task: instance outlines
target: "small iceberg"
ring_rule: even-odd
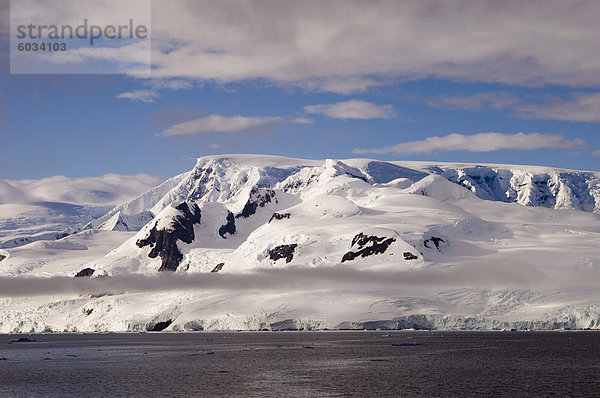
[[[9,341],[10,343],[17,342],[35,342],[36,340],[31,338],[25,337],[19,337],[21,338],[14,339],[10,339]]]
[[[422,344],[418,342],[417,342],[394,342],[393,341],[392,346],[418,346]]]

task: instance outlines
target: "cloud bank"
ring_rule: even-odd
[[[23,204],[29,202],[62,202],[80,205],[85,204],[109,204],[125,202],[163,182],[164,178],[144,174],[130,175],[107,174],[100,177],[69,178],[62,176],[56,176],[33,180],[0,180],[0,204],[7,203],[16,203]]]
[[[560,0],[504,1],[379,0],[375,2],[322,0],[310,0],[298,2],[250,1],[244,3],[182,0],[175,2],[154,2],[153,35],[153,76],[173,76],[227,83],[252,79],[265,79],[280,85],[293,85],[312,90],[331,91],[346,94],[360,92],[393,79],[408,80],[435,78],[474,82],[532,85],[555,84],[577,87],[600,86],[600,60],[597,49],[597,39],[600,35],[600,8],[594,0],[568,2]]]
[[[173,77],[222,83],[261,79],[283,86],[293,86],[311,90],[351,94],[390,82],[431,78],[531,86],[553,84],[575,87],[600,87],[600,57],[597,50],[597,39],[600,35],[600,7],[595,0],[566,1],[562,0],[499,1],[441,0],[379,0],[368,2],[360,0],[306,0],[299,2],[251,0],[242,3],[204,0],[153,1],[152,36],[152,79]],[[81,62],[86,58],[140,61],[146,60],[139,51],[118,52],[105,49],[99,51],[69,51],[57,58],[57,62]],[[72,24],[81,23],[78,0],[63,0],[71,14],[58,11],[51,0],[37,0],[35,9],[44,10],[46,19]],[[113,14],[100,5],[90,11],[98,24],[115,23],[108,17]],[[120,1],[118,13],[129,15],[133,5]],[[4,16],[9,8],[1,7],[0,11]],[[0,28],[6,30],[8,24],[0,24]]]
[[[471,262],[448,268],[429,268],[400,271],[359,271],[343,266],[335,266],[315,269],[297,268],[262,270],[241,274],[217,273],[180,275],[174,274],[162,274],[151,276],[136,274],[119,275],[114,277],[84,278],[60,277],[0,277],[0,297],[22,297],[63,294],[96,295],[165,291],[198,290],[210,291],[223,290],[235,292],[244,291],[293,291],[345,289],[368,289],[427,287],[431,288],[477,286],[484,284],[488,287],[529,287],[534,286],[538,288],[554,286],[589,286],[596,287],[595,281],[598,275],[598,270],[594,269],[587,270],[578,275],[569,274],[568,278],[560,278],[542,273],[520,264],[488,264]]]
[[[456,110],[479,111],[487,109],[502,110],[508,110],[516,117],[526,119],[535,119],[558,120],[582,122],[600,122],[600,92],[588,93],[571,93],[564,98],[553,97],[540,102],[527,102],[513,94],[503,91],[498,93],[492,92],[486,92],[469,95],[442,96],[423,99],[425,103],[433,107]]]
[[[414,154],[430,154],[434,152],[449,151],[488,152],[505,149],[522,150],[529,150],[545,148],[564,149],[570,149],[583,148],[587,146],[586,142],[580,139],[568,139],[560,135],[533,133],[524,133],[508,134],[492,132],[468,135],[455,133],[440,137],[436,136],[421,140],[402,143],[393,146],[371,149],[356,149],[352,152],[357,154],[372,153],[384,154],[391,153]]]

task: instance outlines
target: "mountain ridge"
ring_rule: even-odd
[[[485,328],[600,327],[600,290],[588,284],[600,275],[600,216],[598,212],[600,173],[563,171],[558,169],[428,163],[388,162],[368,159],[308,160],[256,155],[224,155],[199,158],[192,170],[171,178],[93,220],[85,230],[52,242],[31,244],[8,250],[0,261],[0,278],[45,277],[51,284],[57,276],[91,275],[87,282],[69,282],[67,292],[84,283],[78,293],[97,285],[102,293],[54,298],[50,304],[40,295],[35,308],[14,298],[7,298],[0,307],[7,320],[0,322],[0,331],[35,330],[138,330],[169,320],[166,330],[321,328],[403,328],[411,324],[419,328]],[[201,284],[198,291],[189,291],[195,280]],[[151,295],[138,286],[151,286]]]

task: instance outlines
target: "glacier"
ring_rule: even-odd
[[[600,207],[600,173],[533,166],[387,161],[366,159],[314,160],[261,155],[218,155],[199,158],[193,169],[164,181],[109,208],[108,200],[65,204],[52,216],[61,222],[44,223],[49,214],[40,212],[40,202],[15,219],[9,208],[26,209],[14,182],[1,185],[0,237],[5,237],[0,255],[0,332],[125,331],[157,330],[176,331],[216,330],[365,329],[600,329]],[[93,269],[91,277],[74,278],[78,271]]]

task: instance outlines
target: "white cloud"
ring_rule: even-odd
[[[249,79],[264,79],[282,85],[292,85],[347,94],[364,90],[391,80],[411,80],[431,77],[464,81],[526,85],[556,84],[572,86],[600,86],[600,59],[597,42],[600,32],[598,21],[600,6],[597,1],[535,0],[520,2],[454,0],[450,2],[441,0],[384,0],[374,3],[357,0],[345,0],[342,6],[335,0],[308,0],[300,2],[280,2],[248,1],[242,6],[235,2],[216,2],[208,0],[181,0],[176,2],[154,2],[153,35],[153,76],[173,76],[227,83]]]
[[[600,156],[600,150],[596,150],[592,152],[592,155],[595,156]]]
[[[263,117],[225,116],[213,114],[205,117],[173,125],[169,128],[163,131],[162,136],[186,136],[209,132],[237,132],[246,130],[255,127],[269,125],[281,121],[280,117]]]
[[[454,95],[456,96],[443,95],[436,97],[422,99],[426,104],[433,107],[439,108],[456,110],[479,111],[486,108],[498,109],[508,109],[520,105],[522,102],[518,97],[506,91],[499,92],[485,92],[468,95]]]
[[[293,123],[298,124],[313,124],[314,122],[315,121],[311,118],[302,117],[298,117],[294,119],[293,118]]]
[[[576,93],[566,100],[555,100],[549,103],[539,104],[522,104],[515,109],[515,113],[520,117],[530,119],[540,119],[561,120],[587,122],[600,122],[600,93],[582,94],[584,93]]]
[[[388,147],[372,149],[356,149],[352,152],[357,154],[372,153],[380,153],[428,154],[438,151],[454,151],[487,152],[505,149],[520,150],[530,150],[544,148],[558,148],[567,149],[582,148],[587,146],[586,142],[580,139],[568,139],[560,135],[535,133],[524,133],[508,134],[491,132],[468,135],[454,133],[440,137],[436,136],[417,141],[403,143]]]
[[[361,76],[330,76],[323,78],[308,79],[302,84],[297,82],[296,84],[304,87],[305,89],[329,92],[333,92],[347,95],[364,92],[365,91],[372,87],[381,86],[383,81]]]
[[[141,41],[119,47],[81,47],[72,49],[62,52],[54,52],[48,53],[43,59],[52,64],[60,65],[71,64],[78,64],[101,61],[111,64],[111,71],[142,76],[146,76],[150,73],[151,59],[151,43],[148,41]]]
[[[153,102],[155,98],[159,97],[158,93],[153,90],[136,90],[138,91],[126,92],[122,93],[116,96],[116,98],[129,99],[133,101],[148,102]]]
[[[193,88],[193,83],[187,80],[175,79],[150,79],[146,84],[154,89],[158,89],[181,90],[188,90]]]
[[[439,108],[458,110],[478,111],[488,108],[511,111],[514,117],[526,119],[536,119],[559,120],[582,122],[600,122],[600,92],[588,93],[570,93],[564,98],[555,97],[545,98],[540,102],[526,102],[515,95],[505,91],[497,93],[486,92],[469,95],[443,96],[421,99],[428,105]]]
[[[345,119],[386,119],[393,118],[395,113],[392,105],[378,105],[368,102],[360,100],[350,100],[348,101],[331,104],[310,105],[303,108],[306,113],[317,114],[322,114],[332,118]]]
[[[216,143],[211,143],[210,145],[209,143],[209,148],[213,149],[217,149],[220,148],[220,145]]]
[[[151,79],[144,84],[152,88],[150,89],[138,90],[122,93],[115,97],[120,98],[129,99],[133,101],[148,102],[153,102],[156,98],[160,97],[158,90],[162,89],[175,90],[185,90],[190,89],[194,86],[190,81],[173,79]]]

